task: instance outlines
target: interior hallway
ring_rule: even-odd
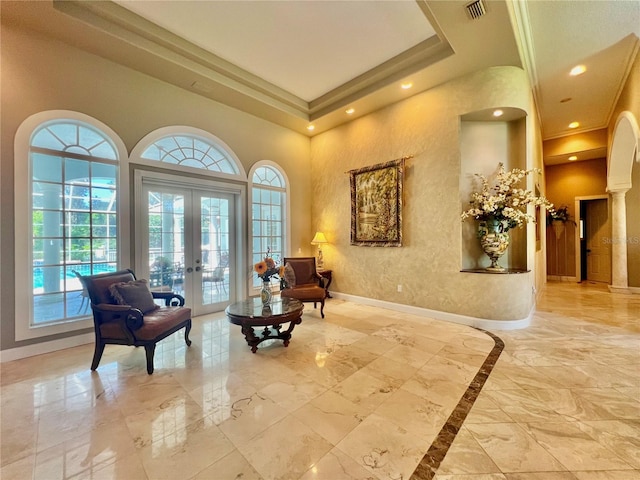
[[[143,349],[108,345],[97,373],[89,372],[93,344],[1,365],[1,479],[120,479],[392,479],[435,478],[439,480],[564,480],[637,479],[640,475],[640,296],[612,294],[603,286],[549,283],[542,292],[532,326],[526,330],[493,332],[504,342],[504,350],[486,333],[467,327],[332,299],[325,306],[325,321],[309,304],[288,348],[275,341],[251,354],[239,329],[220,314],[194,319],[191,348],[186,347],[179,333],[163,341],[156,350],[156,371],[151,377],[146,374]],[[489,371],[496,356],[500,355],[484,386],[480,370]]]

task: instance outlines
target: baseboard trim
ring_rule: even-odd
[[[81,335],[45,342],[0,351],[0,363],[12,361],[65,349],[94,342],[95,338],[95,333],[87,333]]]
[[[566,276],[548,275],[547,277],[547,281],[566,282],[571,282],[578,283],[578,280],[576,276]]]
[[[609,291],[612,293],[634,294],[640,294],[640,287],[616,287],[612,285],[609,285]]]
[[[331,291],[333,298],[340,299],[364,305],[374,306],[400,312],[413,314],[418,316],[460,324],[466,325],[487,330],[514,330],[526,328],[530,325],[535,309],[535,305],[526,317],[521,319],[507,320],[499,320],[487,319],[457,314],[390,302]]]

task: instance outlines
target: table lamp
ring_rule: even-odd
[[[313,245],[318,245],[317,268],[319,270],[323,269],[322,243],[323,244],[329,243],[328,242],[323,232],[316,232],[314,237],[311,243]]]

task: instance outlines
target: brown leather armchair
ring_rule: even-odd
[[[316,309],[318,301],[321,305],[321,317],[324,318],[323,312],[326,295],[326,291],[324,287],[324,278],[317,273],[316,268],[316,261],[315,257],[293,257],[284,259],[285,268],[290,265],[295,275],[295,281],[288,281],[286,287],[281,290],[281,297],[298,299],[303,302],[313,302]]]
[[[106,344],[141,346],[145,348],[148,374],[152,374],[154,369],[153,361],[156,343],[185,327],[185,341],[188,347],[192,344],[188,336],[192,325],[190,308],[184,306],[184,298],[172,292],[151,292],[145,280],[137,280],[133,271],[128,269],[120,271],[81,277],[91,300],[96,338],[95,349],[91,370],[96,370],[102,356]],[[164,306],[160,307],[154,303],[154,299],[164,299]]]

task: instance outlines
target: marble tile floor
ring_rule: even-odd
[[[0,479],[17,479],[244,479],[316,479],[557,480],[630,480],[640,479],[640,295],[611,294],[604,286],[549,283],[541,293],[532,326],[523,330],[486,332],[463,326],[333,299],[326,303],[324,320],[309,305],[287,349],[278,341],[262,344],[254,356],[236,325],[229,325],[222,313],[194,319],[193,346],[187,349],[179,333],[160,343],[156,351],[156,373],[147,376],[143,349],[108,345],[97,372],[89,371],[93,344],[0,365]]]

